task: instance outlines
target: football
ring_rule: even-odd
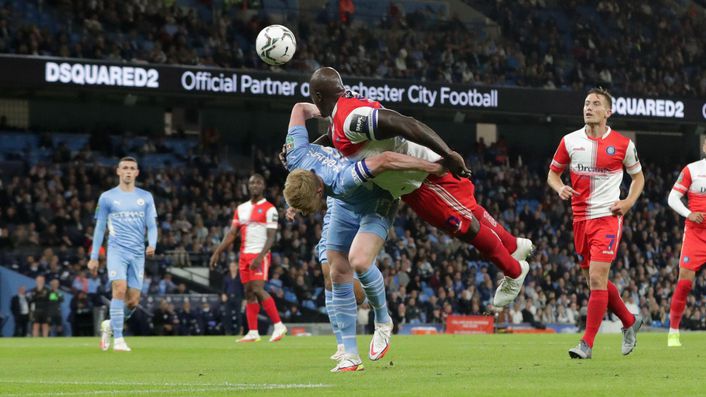
[[[296,39],[291,30],[284,26],[280,25],[270,25],[261,30],[256,39],[256,47],[259,57],[267,64],[276,66],[284,64],[292,58],[296,50]]]

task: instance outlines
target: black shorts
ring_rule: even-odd
[[[50,322],[50,319],[47,311],[45,310],[36,310],[33,312],[32,319],[33,323],[37,323],[41,324]]]

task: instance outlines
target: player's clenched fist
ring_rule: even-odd
[[[94,259],[90,259],[87,265],[88,269],[92,274],[96,274],[98,266],[98,260]]]
[[[567,185],[564,185],[558,192],[559,195],[562,200],[567,200],[571,198],[572,196],[577,195],[577,192],[571,187]]]

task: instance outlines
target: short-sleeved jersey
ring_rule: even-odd
[[[107,220],[107,227],[109,232],[108,247],[117,247],[137,254],[145,252],[145,235],[148,219],[157,217],[154,200],[152,194],[140,188],[136,188],[131,192],[122,191],[118,186],[101,194],[96,210],[95,219],[100,220]]]
[[[347,93],[339,98],[332,112],[331,119],[330,133],[333,144],[344,156],[354,159],[362,159],[386,151],[393,151],[433,162],[437,161],[442,158],[430,149],[400,137],[378,140],[376,137],[378,112],[383,106],[378,102],[357,96],[351,92]],[[389,192],[396,198],[409,193],[417,189],[429,174],[417,171],[387,171],[375,177],[373,182]]]
[[[688,200],[688,208],[693,212],[702,212],[706,213],[706,158],[698,161],[688,164],[681,172],[676,182],[673,187],[673,190],[686,195]],[[706,228],[706,225],[693,222],[687,219],[686,222],[689,227],[698,228]]]
[[[343,201],[353,206],[356,213],[362,214],[379,211],[383,198],[388,206],[392,197],[389,193],[369,182],[372,176],[366,165],[364,160],[352,161],[345,158],[337,150],[310,143],[307,130],[304,126],[295,126],[289,129],[286,142],[287,154],[287,170],[302,169],[310,170],[322,178],[326,195]]]
[[[231,226],[233,228],[239,228],[241,240],[241,244],[240,253],[259,254],[264,247],[267,239],[267,229],[277,229],[278,225],[278,214],[274,205],[263,198],[256,203],[248,201],[239,205],[235,210]]]
[[[568,165],[570,171],[571,185],[579,195],[572,197],[572,208],[574,221],[599,218],[612,215],[610,208],[614,203],[620,199],[620,187],[623,177],[623,166],[630,175],[641,172],[641,167],[634,143],[628,138],[609,128],[605,134],[598,138],[589,137],[583,128],[563,137],[550,165],[551,170],[558,173],[562,173]]]

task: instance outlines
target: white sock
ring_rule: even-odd
[[[679,334],[679,329],[675,329],[671,328],[669,330],[669,334]]]

